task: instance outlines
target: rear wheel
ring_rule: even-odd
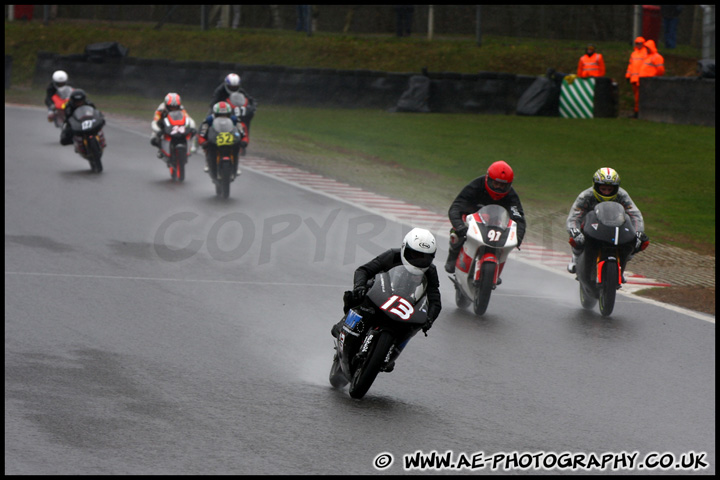
[[[343,373],[341,369],[339,356],[336,352],[334,357],[329,376],[329,380],[331,385],[335,388],[341,388],[345,386],[348,382]]]
[[[495,272],[495,264],[491,262],[486,262],[481,267],[481,277],[479,282],[476,286],[474,305],[474,311],[476,315],[483,315],[486,311],[489,304],[490,298],[492,292]]]
[[[597,299],[589,295],[585,290],[585,289],[581,283],[579,286],[580,301],[583,308],[588,309],[593,309],[597,303]]]
[[[367,357],[364,362],[354,373],[350,386],[349,392],[351,397],[358,399],[363,397],[368,391],[378,374],[394,342],[393,336],[387,332],[380,332],[375,340]]]
[[[613,312],[616,295],[616,292],[619,284],[618,267],[617,261],[608,260],[603,264],[602,273],[602,282],[600,286],[599,305],[600,311],[602,316],[608,316]]]
[[[465,308],[469,306],[471,302],[465,295],[457,285],[455,285],[455,298],[456,304],[458,308]]]

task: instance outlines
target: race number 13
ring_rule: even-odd
[[[392,295],[380,308],[383,310],[387,311],[396,315],[403,320],[407,320],[411,317],[414,312],[414,308],[408,301],[401,297],[397,295]]]

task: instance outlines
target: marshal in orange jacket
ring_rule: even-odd
[[[595,52],[588,52],[580,58],[577,71],[577,76],[581,78],[596,77],[601,77],[605,76],[605,63],[602,54]]]
[[[642,36],[635,39],[635,47],[630,56],[628,67],[625,75],[631,84],[639,84],[640,70],[647,55],[647,50],[645,46],[645,40]]]
[[[665,73],[664,58],[658,52],[657,48],[654,41],[651,39],[644,44],[648,51],[648,55],[644,60],[639,72],[639,77],[648,77],[661,76]]]

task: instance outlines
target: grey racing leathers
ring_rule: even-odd
[[[581,226],[587,213],[595,208],[598,203],[600,203],[594,195],[592,186],[579,194],[571,208],[566,223],[566,228],[570,236],[573,237],[572,230],[575,229],[582,230]],[[622,204],[632,221],[636,232],[644,232],[644,222],[642,214],[629,195],[623,188],[619,188],[615,202]]]

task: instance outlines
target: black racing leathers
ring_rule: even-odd
[[[376,257],[367,263],[357,268],[354,275],[354,288],[366,286],[368,281],[374,278],[377,274],[391,270],[393,268],[402,264],[401,253],[401,248],[394,248],[386,251]],[[435,265],[431,265],[424,273],[427,280],[427,288],[426,292],[429,304],[427,315],[429,320],[435,320],[441,312],[441,297],[439,289],[439,280]]]
[[[476,212],[482,206],[492,204],[497,204],[506,208],[509,212],[512,219],[517,223],[518,245],[522,242],[526,229],[526,223],[522,206],[519,197],[512,187],[507,195],[499,200],[495,200],[490,196],[485,187],[485,182],[486,174],[475,179],[466,186],[457,196],[449,208],[448,216],[452,225],[455,230],[461,229],[466,225],[462,217]]]

